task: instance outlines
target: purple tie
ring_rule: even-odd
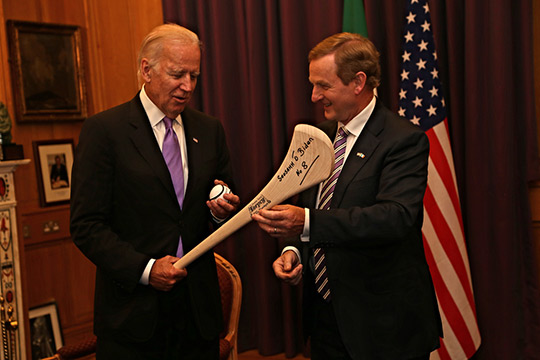
[[[330,209],[330,204],[337,181],[342,169],[345,158],[346,143],[348,132],[343,126],[338,132],[334,144],[335,160],[335,164],[333,172],[329,178],[324,183],[322,187],[318,208],[324,210]],[[323,296],[324,300],[330,301],[331,297],[330,288],[328,282],[328,275],[326,270],[325,254],[323,248],[315,248],[313,252],[314,257],[315,281],[317,292]]]
[[[162,148],[162,152],[170,173],[176,195],[180,208],[182,208],[184,197],[184,179],[182,159],[178,138],[172,127],[173,120],[164,116],[163,120],[166,130]],[[183,257],[183,247],[181,237],[180,237],[176,257]]]

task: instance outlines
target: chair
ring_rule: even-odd
[[[242,287],[241,280],[237,271],[228,261],[218,254],[214,253],[216,262],[222,303],[222,307],[224,319],[224,329],[220,336],[220,360],[238,360],[237,346],[238,328],[242,296]]]
[[[241,280],[237,271],[228,261],[214,252],[217,268],[224,320],[224,329],[220,336],[220,360],[238,360],[237,342],[239,318],[241,306],[242,292]],[[64,346],[60,348],[54,356],[42,360],[65,360],[80,359],[86,356],[90,359],[89,355],[95,353],[97,341],[97,337],[93,336],[77,344]]]
[[[57,350],[56,355],[42,359],[43,360],[61,360],[82,359],[86,357],[89,359],[94,359],[95,357],[89,356],[94,354],[96,350],[97,339],[94,335],[76,344],[70,345],[66,345]]]

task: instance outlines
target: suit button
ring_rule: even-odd
[[[184,223],[181,219],[178,223],[179,226],[181,230],[182,230],[184,226]]]

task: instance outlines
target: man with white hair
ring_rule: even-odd
[[[172,264],[210,234],[212,221],[216,226],[238,208],[239,197],[231,193],[225,195],[225,200],[208,201],[207,197],[214,184],[232,184],[231,164],[223,127],[218,120],[188,107],[200,72],[201,44],[196,34],[178,25],[166,24],[155,28],[144,38],[139,55],[139,79],[143,84],[139,93],[130,101],[88,118],[83,125],[73,167],[71,207],[71,231],[74,243],[97,267],[95,292],[94,331],[97,336],[97,359],[219,359],[219,335],[223,324],[218,280],[213,252],[206,253],[185,269],[176,269]]]

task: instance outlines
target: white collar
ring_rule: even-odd
[[[144,109],[149,119],[150,123],[152,127],[156,126],[166,115],[156,106],[148,96],[143,85],[140,92],[140,99]],[[181,124],[181,114],[176,119],[179,124]]]
[[[346,124],[348,125],[343,125],[340,121],[338,124],[338,129],[344,126],[350,134],[352,134],[356,137],[358,137],[362,131],[365,125],[369,119],[375,107],[376,101],[376,96],[373,97],[369,104],[357,115]]]

